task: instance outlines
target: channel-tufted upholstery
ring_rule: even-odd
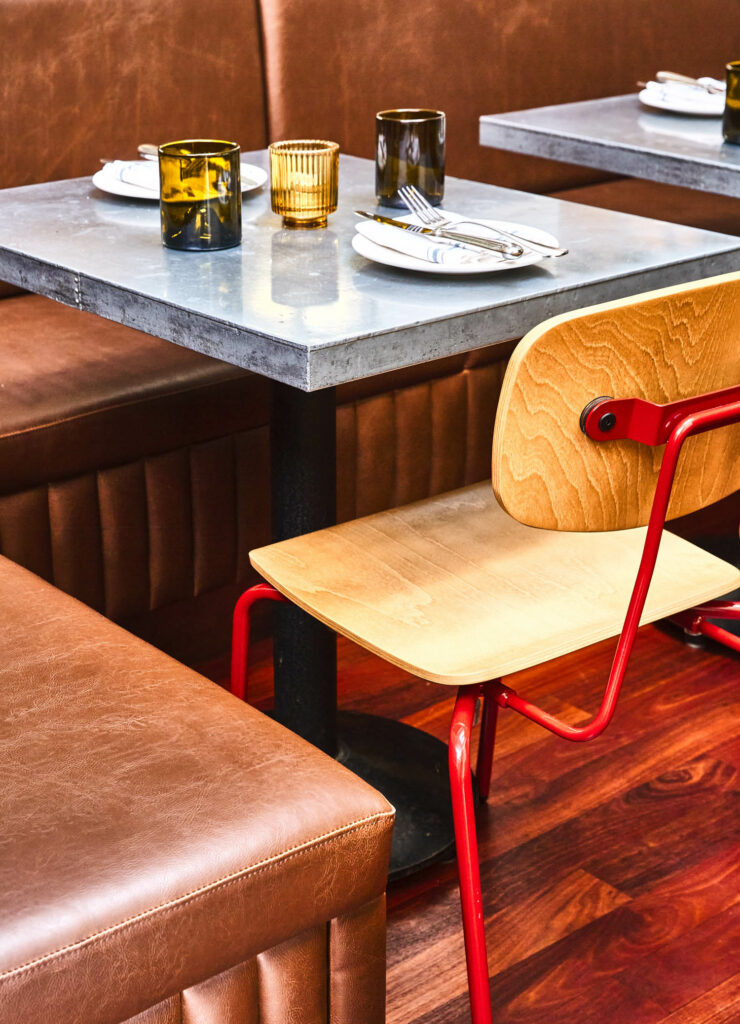
[[[6,381],[8,431],[0,439],[0,551],[188,663],[227,649],[231,608],[246,581],[252,578],[247,552],[257,544],[269,544],[269,386],[265,380],[168,344],[156,357],[171,376],[171,384],[147,379],[153,355],[146,336],[34,296],[5,300],[0,311],[8,311]],[[343,520],[476,481],[488,473],[492,410],[497,402],[504,364],[497,353],[479,352],[340,388],[338,396],[338,513]],[[30,349],[24,342],[22,308],[32,302],[45,329],[42,343]],[[79,316],[97,347],[96,374],[90,374],[82,337],[65,333]],[[118,358],[118,340],[126,341],[126,359]],[[53,373],[42,372],[51,347]],[[34,382],[38,393],[28,396],[25,379]]]

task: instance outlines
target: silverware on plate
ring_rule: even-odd
[[[708,92],[714,94],[725,92],[725,88],[708,81],[702,81],[692,77],[669,71],[658,71],[655,77],[656,81],[663,83],[670,82],[675,82],[698,87],[704,89]]]
[[[697,79],[671,72],[661,71],[656,74],[655,82],[662,84],[666,84],[672,82],[692,86],[703,90],[712,95],[724,94],[726,90],[723,85]],[[636,84],[640,89],[644,89],[648,87],[650,83],[643,81],[637,81]]]
[[[476,236],[440,228],[434,228],[421,226],[360,210],[354,210],[356,215],[416,234],[429,235],[442,240],[452,242],[474,251],[492,251],[510,259],[517,259],[523,255],[524,250],[522,246],[492,239],[482,239]]]
[[[456,234],[456,226],[462,224],[472,224],[493,232],[501,238],[533,252],[546,256],[555,257],[566,255],[568,250],[537,241],[508,231],[493,224],[475,220],[446,218],[439,210],[431,206],[423,195],[413,186],[406,185],[399,188],[399,194],[410,211],[416,215],[426,225],[437,232],[444,230]],[[478,244],[492,240],[469,235]]]

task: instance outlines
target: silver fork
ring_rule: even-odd
[[[426,225],[433,228],[447,228],[454,231],[459,224],[471,224],[486,228],[500,237],[523,246],[536,253],[551,257],[567,255],[568,250],[537,241],[509,232],[504,229],[473,220],[458,220],[444,217],[438,210],[431,206],[427,199],[412,185],[405,185],[398,189],[401,198],[409,210],[413,213]]]

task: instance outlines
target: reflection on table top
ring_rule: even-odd
[[[486,116],[480,119],[481,145],[559,160],[647,179],[740,197],[740,146],[723,143],[721,118],[685,115],[653,110],[643,106],[634,94]]]
[[[556,313],[666,285],[734,270],[740,263],[740,239],[471,182],[448,178],[445,205],[452,210],[539,226],[557,236],[571,254],[527,268],[488,276],[443,278],[396,270],[368,262],[351,249],[355,208],[375,208],[373,163],[354,157],[341,158],[339,208],[324,231],[287,232],[270,209],[268,188],[244,197],[243,244],[240,248],[207,254],[178,253],[161,246],[157,205],[103,195],[85,178],[0,191],[0,278],[308,391],[520,336],[536,323]],[[245,159],[266,166],[265,152],[245,154]]]

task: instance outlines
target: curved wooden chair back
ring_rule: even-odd
[[[580,431],[579,418],[584,407],[596,397],[639,398],[663,404],[740,384],[740,272],[591,307],[551,319],[526,334],[514,351],[505,376],[494,431],[492,468],[494,493],[502,507],[516,520],[534,527],[570,531],[607,531],[647,524],[663,450],[625,439],[596,443]],[[690,438],[685,444],[678,466],[667,518],[674,518],[713,503],[740,488],[740,423]]]

